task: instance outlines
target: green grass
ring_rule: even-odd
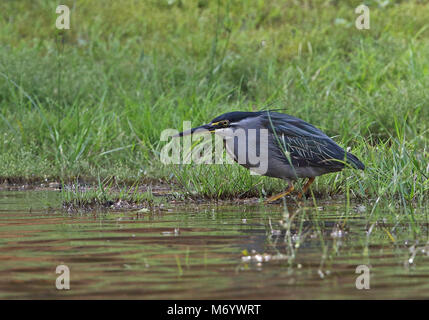
[[[366,1],[371,11],[371,30],[356,30],[354,9],[362,1],[278,1],[264,2],[216,1],[64,1],[72,8],[71,29],[60,33],[54,28],[56,1],[2,1],[0,7],[0,68],[0,181],[36,182],[47,179],[74,182],[78,179],[93,181],[97,186],[97,177],[112,178],[130,185],[159,179],[170,182],[186,194],[195,197],[220,198],[263,196],[285,189],[282,181],[252,176],[238,165],[219,166],[163,166],[159,160],[161,131],[167,128],[181,129],[182,120],[192,120],[193,124],[199,125],[226,111],[239,110],[257,110],[270,103],[319,127],[362,160],[368,168],[364,173],[350,170],[317,178],[312,190],[322,197],[349,192],[351,197],[370,199],[386,199],[402,205],[425,203],[429,192],[428,140],[429,103],[429,5],[421,1],[392,1],[384,7],[377,1]]]
[[[121,210],[139,209],[148,210],[160,204],[161,200],[153,195],[151,188],[147,188],[147,190],[143,192],[140,190],[138,185],[133,185],[129,187],[121,187],[115,184],[113,180],[110,179],[106,181],[99,180],[97,186],[90,188],[83,186],[78,183],[72,185],[64,186],[61,190],[62,200],[64,209],[72,212],[98,209],[103,210],[111,208],[116,211]]]

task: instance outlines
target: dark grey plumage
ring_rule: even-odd
[[[249,151],[256,151],[248,149],[249,145],[256,146],[256,150],[261,150],[259,133],[254,138],[248,133],[250,129],[254,129],[258,132],[262,129],[268,130],[268,153],[266,170],[260,174],[272,177],[280,178],[288,181],[290,188],[286,193],[270,198],[274,200],[292,191],[293,187],[291,180],[308,177],[310,181],[303,187],[304,193],[317,176],[331,172],[341,171],[347,164],[356,169],[364,170],[365,166],[357,157],[341,148],[338,144],[319,129],[308,123],[293,116],[273,111],[261,111],[257,112],[230,112],[221,115],[212,120],[209,124],[180,133],[178,136],[190,134],[199,129],[204,129],[223,136],[227,139],[234,139],[232,143],[225,143],[227,151],[235,160],[239,159],[243,149],[240,140],[230,133],[242,128],[246,133],[245,159],[248,159]],[[249,169],[257,172],[255,164],[248,161],[239,163]],[[257,139],[252,142],[248,139]]]
[[[344,168],[344,161],[349,164],[354,168],[363,170],[366,167],[352,154],[347,152],[337,144],[323,132],[312,125],[298,118],[285,114],[274,112],[264,112],[259,115],[263,127],[267,128],[273,136],[274,140],[282,151],[273,154],[282,161],[290,161],[285,156],[285,151],[290,154],[290,160],[295,167],[322,167],[328,170],[337,171]]]
[[[232,115],[226,114],[214,119],[212,123],[224,120],[230,117],[229,128],[246,130],[253,129],[258,130],[263,129],[267,129],[269,133],[268,140],[268,170],[265,175],[285,179],[290,179],[294,180],[298,178],[319,176],[326,173],[340,171],[345,167],[345,163],[350,164],[352,168],[364,169],[364,165],[353,155],[345,151],[329,137],[323,132],[312,125],[298,118],[286,114],[270,111],[257,112],[240,114],[235,113]],[[229,150],[230,155],[237,159],[239,156],[238,139],[234,143],[234,150]],[[256,167],[249,163],[241,164],[250,169]],[[255,142],[258,151],[260,148],[259,141]],[[240,119],[239,116],[245,116]]]

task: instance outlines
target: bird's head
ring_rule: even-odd
[[[177,137],[186,136],[191,134],[200,132],[203,133],[215,133],[224,129],[230,128],[234,128],[240,121],[253,117],[258,116],[261,112],[246,112],[234,111],[236,112],[231,112],[223,114],[213,119],[210,123],[197,127],[187,130],[174,136]]]

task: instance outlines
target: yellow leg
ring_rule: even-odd
[[[299,193],[297,197],[299,199],[303,198],[302,197],[307,191],[312,183],[314,182],[315,178],[316,177],[310,177],[307,182],[304,186],[302,192]]]
[[[272,202],[284,197],[289,194],[294,190],[294,187],[292,183],[289,183],[289,187],[286,191],[279,194],[273,196],[267,199],[265,202],[266,203]]]

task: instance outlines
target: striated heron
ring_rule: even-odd
[[[286,191],[268,198],[267,202],[275,201],[291,193],[295,189],[292,182],[300,178],[309,178],[299,195],[299,199],[304,195],[317,176],[333,172],[341,171],[346,165],[356,169],[364,170],[365,166],[357,157],[343,149],[324,133],[312,125],[298,118],[285,114],[273,111],[243,112],[236,111],[223,114],[215,118],[209,123],[180,133],[175,136],[184,136],[200,132],[209,132],[217,134],[223,137],[227,154],[244,167],[263,175],[282,179],[288,182],[289,187]],[[249,157],[250,153],[256,154],[259,149],[259,156],[265,156],[266,166],[255,167],[255,161],[250,161]],[[244,132],[245,141],[238,139],[237,131]],[[264,131],[266,139],[261,138]],[[250,134],[251,130],[255,130],[255,134]],[[266,169],[262,171],[257,169],[261,167]],[[239,162],[238,159],[245,159]]]

